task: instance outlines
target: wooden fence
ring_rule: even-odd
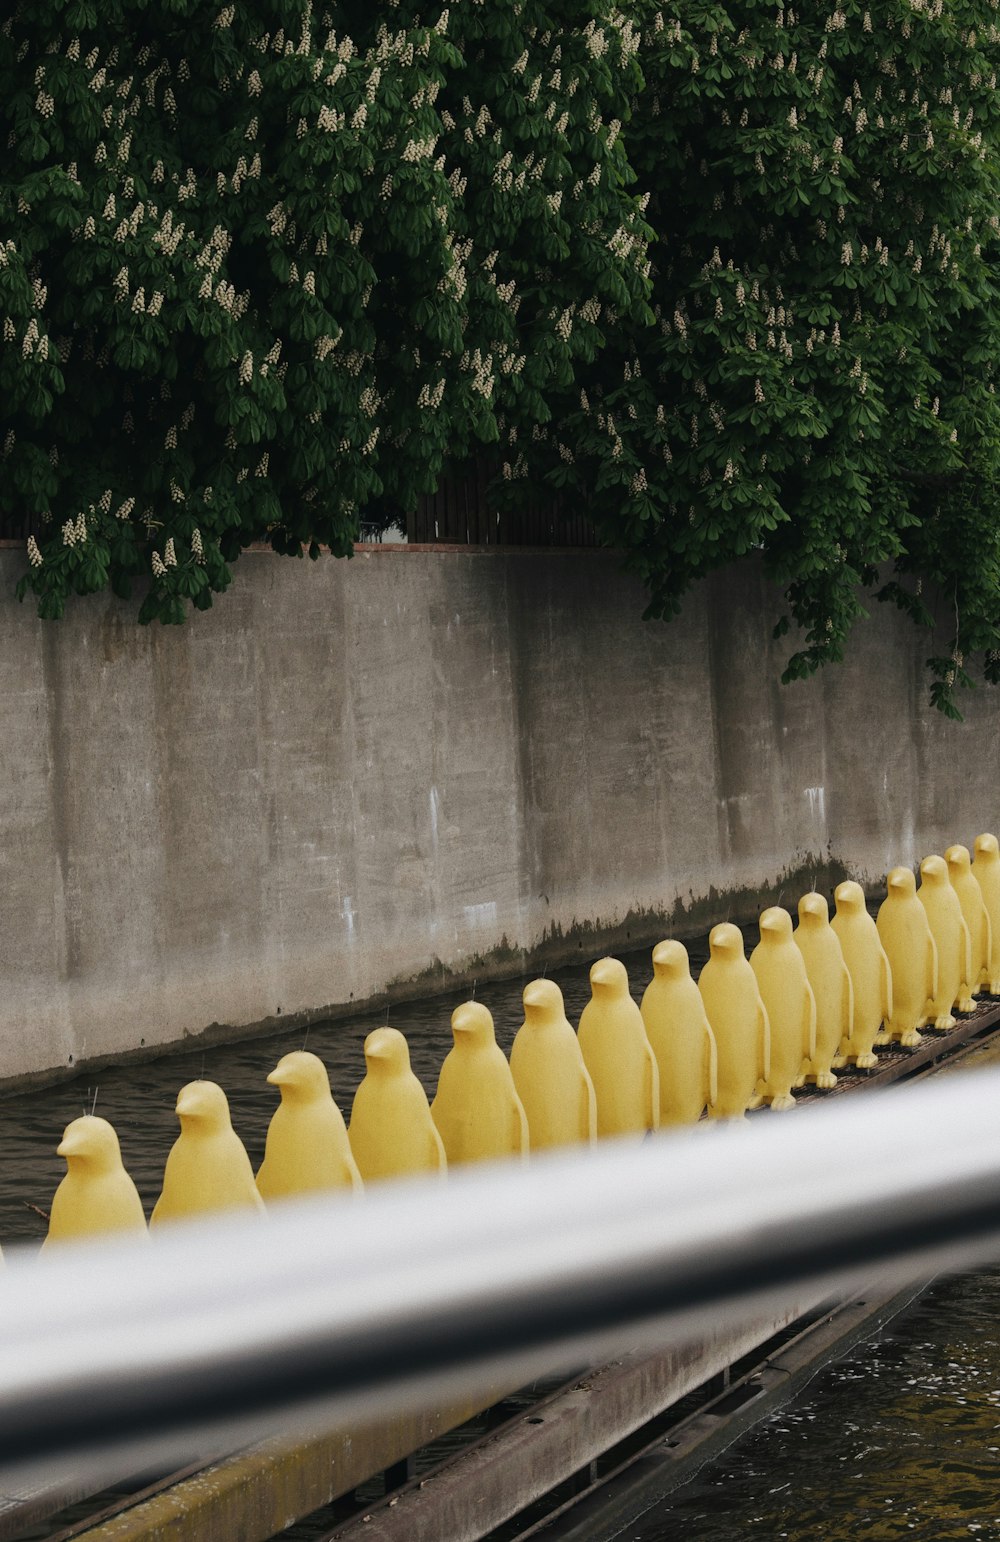
[[[525,490],[514,510],[502,510],[488,492],[492,473],[488,463],[481,462],[467,474],[446,476],[434,493],[422,498],[415,512],[407,517],[406,532],[409,543],[555,547],[590,547],[598,545],[590,522],[578,511],[573,511],[547,491],[540,494]]]
[[[406,539],[412,544],[444,544],[546,547],[592,547],[598,545],[592,526],[585,516],[548,492],[532,493],[526,487],[514,510],[502,510],[488,492],[492,471],[488,464],[482,462],[467,474],[446,476],[434,493],[421,499],[416,511],[405,518]],[[40,535],[43,527],[40,518],[6,510],[0,512],[0,540],[26,541],[30,534]],[[380,526],[362,521],[360,540],[379,541]]]

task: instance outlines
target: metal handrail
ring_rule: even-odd
[[[84,1472],[113,1474],[138,1463],[186,1458],[206,1445],[318,1428],[480,1390],[494,1377],[533,1376],[627,1349],[686,1338],[726,1312],[743,1313],[787,1300],[801,1286],[846,1286],[888,1264],[906,1277],[1000,1256],[1000,1071],[984,1071],[819,1108],[532,1159],[532,1163],[454,1171],[447,1183],[412,1181],[373,1188],[362,1201],[326,1199],[275,1206],[264,1222],[226,1215],[162,1229],[151,1240],[73,1244],[35,1256],[13,1253],[0,1283],[0,1486]]]

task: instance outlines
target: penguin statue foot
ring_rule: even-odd
[[[849,1063],[848,1056],[851,1051],[845,1046],[832,1058],[831,1065],[834,1070],[844,1069]]]
[[[952,1029],[956,1026],[956,1019],[950,1014],[944,1014],[935,1018],[933,1026],[936,1031],[948,1031]]]
[[[909,1048],[918,1046],[922,1041],[921,1035],[915,1027],[903,1032],[900,1036],[898,1041],[901,1047]]]
[[[882,1028],[878,1033],[873,1041],[874,1046],[887,1046],[893,1043],[892,1035],[886,1030]]]
[[[932,1015],[926,1013],[917,1019],[915,1026],[918,1031],[931,1025],[932,1019]]]
[[[815,1077],[815,1084],[818,1089],[823,1090],[829,1090],[833,1088],[837,1085],[837,1077],[829,1070],[818,1072]]]
[[[790,1091],[773,1096],[770,1100],[770,1107],[772,1111],[784,1111],[795,1107],[795,1100]]]
[[[748,1111],[754,1111],[763,1107],[766,1101],[765,1096],[762,1092],[757,1091],[752,1095],[747,1104]]]
[[[800,1089],[806,1086],[808,1075],[806,1068],[802,1072],[793,1083],[793,1087],[796,1089]]]
[[[866,1070],[875,1068],[878,1064],[878,1058],[873,1052],[867,1052],[858,1055],[855,1059],[855,1065],[860,1070]]]
[[[961,998],[956,1004],[956,1010],[962,1013],[970,1014],[976,1011],[976,1003],[972,995]]]
[[[989,981],[986,989],[991,996],[1000,996],[1000,978]]]

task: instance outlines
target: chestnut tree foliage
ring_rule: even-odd
[[[7,148],[0,176],[0,379],[4,406],[0,507],[33,518],[25,583],[45,616],[61,615],[68,595],[144,580],[140,619],[181,620],[189,603],[205,609],[243,547],[262,538],[284,553],[349,553],[360,517],[387,520],[488,445],[501,459],[503,497],[546,486],[580,506],[644,578],[653,615],[671,615],[694,579],[740,553],[760,551],[803,635],[789,675],[839,657],[866,586],[925,622],[924,581],[944,597],[949,637],[931,660],[934,699],[949,712],[973,665],[1000,679],[1000,423],[995,392],[1000,214],[997,0],[827,0],[801,8],[739,0],[460,0],[449,9],[423,0],[239,0],[14,0],[0,29],[0,111]]]

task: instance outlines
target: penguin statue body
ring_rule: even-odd
[[[597,1132],[599,1137],[638,1134],[659,1128],[660,1092],[658,1066],[646,1032],[641,1011],[631,996],[626,968],[617,958],[603,958],[594,963],[590,970],[591,998],[582,1012],[578,1033],[581,1052],[594,1087],[597,1109]]]
[[[879,1039],[883,1024],[891,1021],[893,1010],[892,978],[888,959],[876,925],[866,908],[864,893],[859,884],[849,880],[839,884],[835,892],[836,913],[830,925],[840,942],[846,967],[851,978],[853,998],[853,1019],[851,1033],[843,1052],[844,1059],[853,1063],[860,1069],[870,1069],[878,1065],[873,1046]]]
[[[748,1108],[760,1106],[762,1099],[758,1089],[770,1079],[770,1026],[755,975],[745,957],[742,934],[736,926],[727,922],[715,926],[709,936],[710,957],[699,975],[698,987],[717,1046],[717,1098],[707,1110],[712,1118],[743,1118]]]
[[[770,1074],[762,1090],[764,1098],[774,1110],[785,1110],[795,1106],[791,1088],[804,1084],[806,1071],[816,1055],[816,1006],[802,954],[793,941],[791,915],[781,907],[773,906],[765,910],[760,916],[760,941],[751,955],[750,961],[770,1023]]]
[[[937,949],[938,983],[924,1010],[936,1029],[945,1031],[955,1026],[954,1009],[973,1012],[975,1005],[970,996],[962,997],[962,988],[969,978],[971,967],[970,937],[958,896],[950,883],[947,864],[941,856],[931,854],[920,863],[921,884],[916,897],[924,908]]]
[[[398,1030],[384,1026],[367,1035],[364,1046],[366,1073],[355,1094],[348,1134],[352,1151],[364,1183],[427,1172],[446,1175],[447,1158],[422,1085],[411,1069],[407,1041]]]
[[[344,1119],[332,1096],[327,1069],[320,1058],[304,1050],[285,1054],[266,1080],[280,1089],[281,1099],[268,1127],[264,1158],[256,1178],[257,1189],[266,1201],[319,1191],[342,1189],[361,1190],[362,1182],[349,1143]]]
[[[990,920],[992,944],[990,958],[983,982],[991,995],[1000,996],[1000,846],[995,835],[985,832],[975,838],[972,871],[979,884]]]
[[[842,1049],[850,1040],[853,1024],[853,987],[840,942],[830,923],[827,901],[822,895],[814,892],[803,895],[798,904],[799,923],[792,937],[803,958],[807,977],[814,996],[816,1017],[815,1048],[805,1079],[822,1089],[829,1089],[837,1085],[833,1065],[840,1058]]]
[[[887,1025],[888,1039],[908,1048],[921,1043],[918,1024],[925,1020],[925,1007],[937,994],[937,951],[924,908],[917,897],[914,876],[910,869],[901,866],[893,869],[887,876],[887,897],[880,907],[876,922],[879,936],[888,959],[892,978],[892,1012]]]
[[[541,979],[530,982],[523,991],[525,1019],[518,1031],[511,1050],[510,1064],[514,1083],[527,1117],[531,1151],[594,1141],[598,1130],[594,1086],[586,1068],[577,1035],[566,1018],[561,989],[552,981]]]
[[[454,1045],[442,1064],[431,1114],[443,1142],[449,1165],[496,1159],[513,1155],[526,1158],[529,1144],[527,1117],[515,1087],[508,1061],[497,1044],[492,1016],[484,1005],[467,1001],[454,1010],[451,1020]]]
[[[716,1103],[718,1094],[716,1041],[697,985],[691,977],[687,950],[681,942],[670,940],[659,942],[652,952],[654,976],[644,992],[640,1009],[659,1072],[660,1127],[697,1123],[707,1106]]]
[[[150,1218],[151,1226],[204,1213],[233,1209],[246,1209],[263,1214],[264,1208],[245,1147],[232,1128],[228,1101],[222,1088],[210,1081],[199,1080],[186,1085],[177,1096],[176,1110],[182,1129],[168,1156],[161,1193]]]
[[[958,897],[970,937],[970,973],[960,992],[960,1009],[972,1011],[974,1007],[973,996],[988,983],[988,970],[992,949],[992,926],[981,888],[971,867],[970,853],[966,847],[957,844],[950,847],[945,853],[950,882]]]
[[[134,1183],[123,1166],[117,1134],[109,1122],[99,1117],[84,1115],[67,1126],[56,1153],[67,1161],[67,1171],[53,1197],[45,1245],[106,1233],[132,1233],[148,1235],[142,1204]]]

